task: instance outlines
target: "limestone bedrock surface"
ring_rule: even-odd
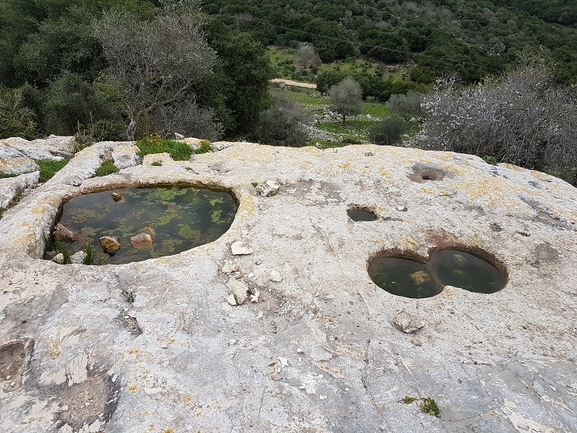
[[[163,156],[163,166],[133,165],[107,177],[92,177],[104,154],[117,146],[109,142],[81,150],[61,172],[5,212],[0,222],[0,374],[0,431],[7,433],[84,432],[130,433],[157,432],[571,432],[577,425],[577,190],[553,177],[507,165],[491,166],[475,156],[366,145],[325,150],[270,147],[247,143],[217,143],[219,151],[195,156],[188,162],[175,162]],[[40,258],[44,241],[63,201],[86,192],[156,184],[195,185],[229,189],[239,200],[238,214],[230,229],[215,242],[172,256],[123,265],[60,265]],[[474,293],[448,286],[439,295],[424,299],[411,299],[388,294],[373,283],[366,272],[369,258],[381,250],[393,249],[426,257],[433,249],[461,246],[484,252],[508,272],[506,288],[494,294]],[[232,279],[245,283],[250,300],[236,306],[227,302]],[[346,214],[350,206],[374,211],[377,221],[353,222]],[[276,179],[281,187],[275,196],[260,196],[252,184]],[[440,418],[420,412],[419,403],[425,398],[433,398],[440,410]],[[253,254],[232,255],[231,244],[241,241]],[[400,314],[416,326],[405,332],[395,324]],[[405,396],[418,399],[410,404],[402,403]]]

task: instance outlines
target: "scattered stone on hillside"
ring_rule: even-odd
[[[138,155],[139,149],[136,145],[123,145],[115,148],[112,152],[112,158],[115,166],[120,170],[126,168],[133,167],[138,165],[140,159]]]
[[[280,273],[278,271],[274,270],[273,269],[270,273],[270,281],[275,282],[280,282],[282,281],[282,277]]]
[[[231,251],[233,255],[248,255],[253,254],[253,249],[247,245],[242,241],[235,241],[231,246]]]
[[[118,202],[122,200],[123,198],[122,194],[121,194],[117,192],[112,192],[114,193],[111,193],[112,198],[114,202]]]
[[[77,234],[60,223],[56,223],[54,230],[54,237],[56,241],[68,242],[70,243],[74,242],[78,240],[78,236]]]
[[[409,209],[405,206],[399,205],[397,207],[396,205],[396,210],[401,212],[405,212]]]
[[[65,264],[66,261],[63,253],[57,253],[52,259],[53,262],[60,264]]]
[[[238,264],[233,264],[232,262],[228,261],[226,261],[222,267],[221,270],[221,272],[225,274],[229,274],[233,272],[238,272],[240,268]]]
[[[214,151],[221,151],[227,148],[229,148],[233,146],[235,144],[231,142],[215,142],[211,144]]]
[[[237,305],[242,305],[250,294],[250,289],[248,285],[243,281],[235,279],[231,279],[227,284],[228,288],[232,291],[230,292],[234,297],[235,301]],[[258,295],[257,298],[258,300]]]
[[[256,187],[257,192],[261,195],[267,197],[273,196],[277,194],[279,190],[280,186],[280,183],[276,180],[268,180],[266,181],[258,184]]]
[[[392,320],[392,324],[399,330],[408,334],[413,333],[424,327],[425,323],[419,319],[416,315],[410,313],[405,310],[401,310],[394,316]]]
[[[104,236],[99,239],[99,242],[104,252],[111,255],[115,254],[115,253],[121,249],[121,245],[120,240],[116,237]]]
[[[153,246],[153,239],[151,235],[147,233],[141,233],[139,234],[131,237],[130,240],[132,246],[136,249],[142,250],[147,249],[151,249]]]
[[[70,262],[73,264],[83,264],[85,261],[87,257],[87,256],[86,252],[82,251],[79,251],[71,256],[70,258]]]

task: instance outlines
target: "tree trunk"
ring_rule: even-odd
[[[131,119],[129,124],[127,128],[127,137],[128,141],[134,141],[135,139],[136,124],[136,120],[135,119]]]

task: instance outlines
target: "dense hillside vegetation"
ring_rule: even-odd
[[[568,1],[532,0],[420,0],[408,1],[386,0],[279,0],[274,2],[263,0],[204,0],[204,8],[208,13],[228,16],[232,25],[249,31],[265,45],[295,46],[300,42],[313,43],[324,63],[363,55],[387,63],[408,63],[410,78],[415,82],[428,84],[444,73],[457,73],[466,82],[476,82],[486,75],[500,73],[517,62],[519,56],[526,51],[540,52],[549,55],[557,63],[556,77],[562,83],[577,82],[577,29],[574,25],[577,18],[577,3]]]
[[[494,162],[504,161],[554,173],[577,183],[577,139],[574,134],[577,117],[577,2],[563,0],[145,0],[0,0],[0,138],[17,135],[29,138],[51,134],[76,135],[79,143],[182,134],[215,140],[221,138],[253,140],[269,144],[290,146],[315,145],[321,147],[360,143],[368,140],[380,144],[408,143],[431,148],[475,153]],[[269,79],[276,76],[315,83],[317,88],[303,93],[269,88]]]

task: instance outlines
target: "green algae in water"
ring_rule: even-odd
[[[388,292],[395,295],[412,298],[424,298],[434,296],[440,293],[446,285],[457,287],[473,292],[482,293],[493,293],[502,289],[506,283],[506,277],[498,268],[488,261],[473,254],[462,251],[449,249],[438,251],[432,255],[428,263],[422,263],[417,261],[399,257],[389,257],[382,255],[377,256],[369,263],[368,272],[374,283]]]
[[[502,289],[506,283],[505,278],[501,272],[492,264],[488,261],[484,259],[463,251],[453,250],[442,250],[435,253],[431,259],[431,264],[442,282],[446,285],[450,285],[474,292],[483,293],[493,293]]]
[[[96,263],[120,264],[180,253],[189,249],[214,241],[228,230],[234,219],[238,207],[233,197],[227,192],[205,189],[173,187],[150,187],[112,190],[80,196],[71,200],[63,206],[60,222],[65,226],[79,235],[79,240],[69,245],[70,255],[83,249],[88,244],[92,245]],[[155,232],[153,249],[149,250],[138,250],[132,247],[129,238],[145,231],[148,226]],[[103,236],[117,236],[120,240],[122,247],[116,254],[110,256],[102,251],[98,239]],[[123,200],[116,202],[112,199],[112,192],[121,193]]]
[[[369,275],[375,284],[392,294],[412,298],[425,298],[434,296],[438,294],[443,290],[443,286],[434,276],[432,272],[426,264],[404,258],[394,257],[377,257],[370,262],[368,270]]]

